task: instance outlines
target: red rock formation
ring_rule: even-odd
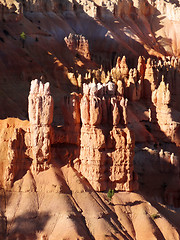
[[[138,77],[137,74],[137,70],[135,69],[130,69],[129,73],[129,77],[126,83],[126,96],[129,100],[134,101],[136,101],[140,99],[141,98],[142,90],[142,82],[140,79],[138,82],[137,77]]]
[[[121,80],[118,80],[117,83],[117,92],[120,96],[124,96],[124,91],[123,84]]]
[[[124,55],[120,63],[119,62],[119,66],[122,78],[127,78],[129,73],[129,70],[126,62],[126,58]]]
[[[154,90],[156,89],[157,85],[157,79],[156,70],[153,65],[153,61],[149,58],[147,61],[146,65],[145,76],[144,74],[143,88],[144,98],[149,99],[151,99],[151,95]]]
[[[106,173],[105,174],[106,153],[99,151],[105,147],[105,137],[102,131],[102,129],[89,125],[83,125],[81,129],[81,143],[80,154],[79,159],[80,157],[80,165],[79,170],[81,173],[89,182],[96,191],[102,191],[106,189],[107,187],[107,180],[108,177]]]
[[[80,124],[80,104],[81,96],[79,94],[73,93],[68,97],[65,97],[62,106],[64,118],[64,121],[65,125],[71,125]]]
[[[75,166],[85,178],[86,177],[95,190],[100,191],[105,190],[109,187],[113,187],[117,190],[131,191],[137,189],[137,184],[135,179],[133,179],[133,157],[134,139],[130,130],[126,127],[121,127],[127,124],[126,110],[127,106],[124,100],[115,96],[115,84],[108,82],[104,87],[104,91],[108,95],[97,97],[98,92],[96,84],[92,83],[88,85],[84,84],[83,88],[84,94],[81,100],[81,117],[82,121],[80,155],[80,166]],[[107,110],[107,116],[102,118],[105,114]],[[113,126],[111,131],[108,126]],[[99,84],[98,87],[101,89]]]
[[[18,119],[8,118],[8,119],[0,121],[0,140],[1,138],[0,145],[0,154],[1,158],[0,163],[0,186],[6,189],[6,190],[10,190],[13,185],[13,183],[25,173],[30,166],[31,162],[29,158],[29,151],[26,147],[30,145],[29,125],[28,121],[22,121]]]
[[[84,125],[89,124],[90,120],[90,116],[89,113],[90,109],[89,102],[89,95],[88,97],[89,92],[89,88],[88,86],[84,84],[83,87],[84,94],[81,100],[81,108],[80,106],[81,114],[81,120]]]
[[[132,149],[134,149],[134,138],[133,134],[127,127],[123,129],[121,129],[117,127],[113,127],[112,131],[110,133],[111,139],[113,140],[114,144],[114,151],[107,153],[107,156],[111,159],[112,163],[111,169],[110,172],[111,173],[109,178],[112,183],[112,185],[114,184],[116,190],[125,191],[133,191],[138,189],[138,186],[136,180],[138,179],[134,179],[133,172],[133,163],[134,153]]]
[[[113,126],[117,126],[119,124],[120,120],[120,114],[118,106],[118,102],[117,98],[113,97],[114,98],[111,98],[112,114],[113,118]]]
[[[4,172],[4,185],[6,189],[10,189],[13,185],[15,178],[24,171],[26,167],[26,163],[25,150],[26,149],[25,142],[25,137],[23,129],[19,128],[15,128],[13,133],[12,138],[10,138],[8,142],[7,161],[8,163]]]
[[[38,172],[47,168],[51,160],[51,150],[50,152],[51,144],[51,126],[50,126],[53,120],[53,100],[50,94],[49,83],[43,84],[37,80],[35,80],[31,82],[31,88],[28,100],[29,100],[29,105],[28,109],[30,122],[31,142],[33,162],[32,165],[32,171]]]
[[[0,172],[4,168],[3,176],[4,178],[3,183],[6,189],[11,189],[14,184],[13,190],[24,197],[26,192],[35,194],[35,198],[55,192],[57,194],[65,189],[64,184],[65,179],[72,189],[78,183],[74,181],[74,177],[78,178],[79,182],[84,181],[84,176],[96,191],[101,191],[111,188],[119,191],[130,191],[137,190],[138,186],[133,164],[135,139],[132,132],[128,126],[127,102],[122,95],[122,81],[119,80],[120,88],[110,81],[102,85],[93,83],[83,85],[83,95],[75,93],[64,99],[64,110],[65,126],[58,129],[54,126],[53,131],[50,125],[52,121],[52,98],[49,91],[45,91],[46,85],[43,85],[37,81],[33,81],[29,98],[29,114],[31,126],[21,129],[18,127],[8,138],[7,158],[9,162],[1,164]],[[170,91],[168,85],[162,80],[160,85],[152,92],[152,101],[155,106],[157,121],[153,118],[154,110],[146,111],[147,116],[138,116],[140,121],[151,122],[152,130],[157,123],[170,140],[176,142],[173,133],[178,128],[178,123],[174,121],[171,115],[173,111],[169,111],[171,102]],[[178,155],[162,150],[160,152],[149,150],[152,160],[151,167],[156,164],[158,174],[173,176],[167,185],[163,192],[166,203],[175,206],[179,206],[179,164]],[[137,88],[138,76],[136,70],[131,70],[128,74],[128,80]],[[73,196],[78,198],[76,192],[82,192],[87,193],[85,189],[90,187],[84,183],[86,187],[78,186]],[[53,152],[56,144],[62,158],[54,157]],[[11,202],[7,209],[8,222],[12,215]],[[72,234],[79,236],[73,227],[72,233],[65,231],[65,237],[70,236]],[[139,158],[141,159],[145,158],[144,162],[149,161],[150,156],[145,157],[144,152]],[[43,163],[47,159],[53,166],[51,168]],[[93,231],[93,235],[98,239],[101,234]],[[38,234],[41,236],[49,236],[46,231]],[[56,165],[58,160],[63,172],[63,177],[60,169]],[[3,146],[1,142],[0,155],[2,155]],[[0,221],[4,224],[5,222],[0,214]],[[137,223],[135,221],[136,231],[139,232]],[[40,151],[39,148],[48,150],[46,152]],[[133,115],[130,121],[136,121]],[[32,164],[30,169],[30,158],[32,158]],[[24,206],[22,200],[20,200],[20,205]],[[69,171],[74,171],[74,175],[70,174]],[[130,100],[132,96],[129,95],[130,104],[133,104]],[[133,105],[138,107],[138,101]],[[16,224],[16,218],[11,225]],[[57,236],[58,229],[53,234]],[[11,236],[17,236],[12,231]],[[113,76],[108,75],[107,80]],[[32,145],[34,140],[37,145]],[[72,145],[76,150],[71,150]],[[176,126],[174,130],[171,125]],[[151,139],[154,145],[154,138]],[[155,155],[155,159],[156,163],[153,163]],[[41,207],[36,208],[41,211]],[[47,178],[48,174],[52,177]],[[50,157],[53,153],[53,159]],[[27,158],[29,163],[27,167]],[[5,230],[1,230],[0,234]],[[82,233],[87,237],[86,233]],[[77,171],[83,175],[78,174]],[[24,175],[23,179],[20,178]]]
[[[142,81],[144,79],[145,69],[146,68],[145,61],[144,57],[140,56],[138,59],[137,72],[138,70],[139,77]]]
[[[180,144],[179,137],[175,135],[178,131],[179,127],[179,122],[174,121],[173,118],[175,119],[179,116],[178,112],[177,112],[173,110],[169,107],[170,101],[170,97],[171,95],[169,90],[169,86],[168,84],[166,85],[164,81],[164,79],[163,78],[159,86],[152,94],[152,101],[156,107],[156,111],[157,115],[156,115],[158,123],[160,127],[160,128],[171,141],[176,143],[178,147]],[[174,115],[178,114],[177,115],[177,116]]]
[[[85,59],[90,60],[90,58],[89,45],[88,40],[86,40],[84,36],[80,35],[78,35],[70,33],[69,36],[64,38],[65,41],[67,46],[69,49],[69,50],[73,52],[77,55],[79,54],[79,55],[84,57]]]

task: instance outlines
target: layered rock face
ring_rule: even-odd
[[[177,205],[177,196],[179,193],[179,178],[177,173],[178,169],[179,155],[179,121],[180,117],[178,104],[179,98],[179,89],[178,85],[179,73],[179,60],[174,57],[156,61],[152,59],[145,60],[143,57],[139,57],[137,68],[129,69],[124,56],[122,59],[118,58],[116,66],[107,74],[101,69],[90,71],[86,74],[82,82],[91,81],[98,82],[97,84],[93,83],[89,85],[84,85],[83,90],[84,94],[81,103],[81,116],[83,125],[81,131],[85,129],[83,134],[88,140],[84,146],[85,137],[83,139],[81,152],[83,157],[87,151],[89,155],[93,155],[88,148],[88,144],[91,143],[94,149],[99,148],[101,153],[109,154],[106,148],[106,138],[111,145],[113,154],[112,140],[109,136],[113,135],[110,129],[108,134],[108,125],[115,126],[120,124],[125,127],[127,123],[134,130],[135,134],[136,143],[144,144],[146,142],[150,143],[149,150],[144,150],[144,155],[140,156],[143,162],[145,155],[149,160],[151,154],[157,159],[156,164],[157,172],[160,171],[162,175],[169,175],[173,174],[173,182],[176,181],[176,190],[173,186],[174,183],[165,183],[169,186],[163,194],[163,198],[166,199],[167,203]],[[85,170],[81,170],[90,178],[92,182],[95,182],[94,178],[95,174],[91,175],[84,166]],[[101,136],[98,145],[94,145],[94,140],[96,135]],[[124,100],[124,96],[129,99],[129,108],[123,107],[127,105]],[[164,170],[157,170],[161,169],[161,165],[169,165],[168,169]],[[108,157],[106,158],[102,155],[102,161],[106,166]],[[161,154],[161,157],[156,157],[162,150],[168,154]],[[171,161],[171,155],[174,157],[176,164]],[[88,128],[92,137],[88,138]],[[108,85],[110,90],[115,86],[114,90],[108,92]],[[111,179],[111,173],[108,173],[108,179]],[[168,181],[163,176],[161,181]],[[106,132],[105,139],[102,133]],[[88,162],[87,158],[82,163]],[[95,169],[99,168],[96,163]],[[104,179],[102,171],[101,177]],[[146,102],[147,107],[143,106]],[[138,153],[135,159],[140,155]],[[103,87],[100,82],[104,83]],[[102,131],[105,127],[106,131]],[[101,184],[98,183],[100,189]],[[165,184],[162,182],[161,185]],[[152,165],[154,160],[152,160]]]
[[[52,153],[51,144],[64,144],[77,145],[77,151],[74,151],[72,158],[68,160],[89,182],[96,191],[103,191],[111,187],[117,190],[132,191],[137,189],[137,183],[133,173],[134,139],[133,135],[127,126],[127,101],[119,93],[115,84],[110,81],[105,85],[92,83],[83,85],[83,95],[74,93],[64,99],[63,110],[65,121],[62,132],[55,128],[53,130],[51,124],[53,120],[53,100],[49,88],[49,83],[44,84],[40,81],[34,79],[31,83],[30,93],[28,98],[29,104],[28,110],[29,112],[30,126],[21,138],[21,131],[17,129],[15,138],[17,143],[14,147],[12,144],[13,140],[9,141],[10,146],[9,149],[15,149],[8,154],[10,161],[5,173],[5,183],[12,185],[14,181],[14,176],[17,176],[18,172],[23,164],[18,165],[18,159],[25,162],[25,157],[32,159],[30,167],[32,174],[37,174],[42,171],[47,170],[52,162],[51,157]]]
[[[132,133],[127,126],[127,101],[119,93],[117,87],[113,82],[110,81],[105,84],[97,83],[83,84],[83,96],[80,94],[74,93],[64,99],[63,109],[65,125],[64,128],[67,134],[66,143],[69,138],[68,142],[72,144],[79,144],[79,156],[76,155],[76,160],[72,163],[77,170],[85,177],[96,191],[103,191],[110,187],[117,190],[131,191],[137,189],[137,184],[136,179],[133,179],[133,160],[134,138]],[[80,119],[83,125],[80,127]],[[79,136],[80,142],[77,140]]]
[[[13,119],[11,124],[7,124],[6,128],[9,133],[4,132],[7,137],[6,141],[7,145],[3,144],[2,147],[3,151],[1,153],[3,158],[7,158],[7,160],[2,161],[2,174],[0,180],[2,184],[6,189],[10,189],[15,181],[20,178],[30,168],[33,173],[36,174],[41,171],[49,168],[49,165],[51,161],[51,151],[52,133],[52,129],[51,125],[53,118],[53,100],[50,94],[49,83],[44,84],[36,79],[31,82],[31,87],[29,97],[29,103],[28,107],[30,123],[15,127]],[[6,154],[2,154],[5,150]]]
[[[2,174],[3,178],[3,179],[0,180],[3,182],[6,189],[11,189],[12,186],[18,175],[18,174],[21,175],[24,171],[25,173],[28,164],[26,161],[26,157],[25,150],[26,152],[25,137],[25,133],[23,129],[21,128],[15,128],[13,132],[12,136],[7,143],[8,144],[7,149],[7,163],[5,163],[2,167],[4,170]],[[5,147],[4,151],[6,149]]]
[[[51,161],[52,150],[50,145],[54,145],[63,144],[70,144],[71,150],[65,146],[63,151],[58,150],[60,155],[65,154],[64,160],[68,158],[69,163],[85,176],[94,188],[99,191],[111,188],[130,191],[136,189],[136,178],[133,174],[133,154],[134,142],[132,133],[127,124],[135,131],[136,142],[151,141],[156,144],[160,141],[164,141],[169,145],[172,141],[179,147],[179,124],[178,120],[179,116],[176,103],[179,97],[177,83],[179,74],[179,63],[177,59],[173,58],[168,60],[156,62],[150,59],[146,63],[142,56],[138,61],[137,69],[129,69],[126,62],[126,58],[124,56],[122,59],[118,58],[116,67],[106,74],[103,69],[100,69],[91,71],[82,78],[82,82],[87,82],[92,81],[92,83],[83,85],[83,95],[76,93],[72,93],[69,97],[65,97],[63,104],[64,128],[52,128],[51,125],[53,118],[53,101],[50,93],[48,84],[44,85],[40,82],[33,80],[29,97],[29,108],[30,128],[21,134],[21,130],[17,130],[15,139],[18,143],[20,137],[24,143],[17,146],[20,151],[13,150],[13,153],[9,153],[9,157],[17,160],[10,160],[9,166],[4,174],[4,181],[10,186],[22,168],[15,163],[21,158],[23,163],[26,158],[32,159],[32,163],[31,170],[37,173],[48,168]],[[129,99],[130,105],[134,103],[138,107],[141,100],[145,99],[150,107],[144,113],[147,117],[139,116],[139,119],[132,114],[134,110],[127,107],[127,100],[125,97]],[[162,76],[167,73],[172,77],[172,82],[168,77],[161,81]],[[139,129],[141,134],[141,140],[139,140]],[[175,151],[175,158],[178,159],[178,155]],[[177,109],[172,109],[172,104]],[[26,166],[23,171],[29,168]],[[177,88],[172,88],[175,84]],[[9,146],[13,146],[10,141]],[[172,151],[167,150],[172,154]]]
[[[126,124],[127,120],[127,115],[126,110],[127,106],[123,97],[118,96],[118,92],[116,92],[116,84],[109,82],[104,85],[92,83],[83,85],[83,95],[80,106],[81,112],[81,118],[82,122],[81,135],[80,162],[79,171],[86,177],[96,191],[106,190],[109,187],[119,190],[131,191],[137,188],[135,179],[133,179],[133,156],[134,140],[132,132],[128,128]]]
[[[137,68],[129,69],[125,57],[117,59],[116,65],[111,71],[106,73],[102,68],[97,70],[89,71],[85,74],[84,79],[81,75],[81,82],[87,82],[91,81],[93,83],[83,85],[83,98],[79,95],[78,99],[82,99],[80,104],[82,124],[81,133],[81,143],[80,158],[81,162],[80,170],[87,178],[96,189],[105,189],[106,185],[111,184],[117,187],[113,175],[113,169],[118,167],[111,166],[108,171],[108,164],[112,165],[108,159],[112,159],[118,148],[118,139],[114,139],[116,135],[114,131],[119,124],[124,127],[119,133],[119,137],[127,124],[135,131],[135,138],[137,143],[149,142],[156,146],[160,147],[165,142],[167,146],[164,147],[164,152],[168,152],[169,156],[174,154],[178,163],[179,131],[179,121],[180,117],[178,109],[179,93],[178,81],[179,77],[179,60],[173,57],[171,58],[168,57],[163,60],[158,60],[148,59],[146,62],[143,57],[139,57]],[[163,161],[166,162],[166,157],[164,155],[157,159],[158,169]],[[174,165],[170,163],[170,156],[168,161],[170,165],[168,173],[174,172],[175,175]],[[92,170],[95,174],[88,173],[87,164],[91,165]],[[130,101],[129,108],[127,108],[127,100],[123,100],[125,96]],[[102,162],[103,168],[98,165],[98,161]],[[148,109],[143,106],[143,102],[146,102]],[[174,150],[172,142],[177,146]],[[98,139],[98,144],[95,144],[95,139]],[[88,152],[88,158],[83,156]],[[177,176],[177,187],[179,180]],[[91,162],[88,160],[91,155]],[[92,149],[88,146],[92,144]],[[95,158],[100,160],[94,161]],[[177,188],[174,192],[179,191]],[[123,189],[122,185],[119,189]],[[76,105],[79,106],[79,101]],[[162,150],[158,149],[159,153]],[[119,152],[118,156],[122,155]]]
[[[150,239],[179,239],[180,219],[178,211],[175,207],[180,207],[179,149],[180,143],[180,64],[179,1],[115,0],[59,0],[34,1],[0,0],[0,117],[4,119],[8,116],[27,119],[27,99],[30,81],[43,75],[50,82],[55,104],[53,126],[53,101],[48,89],[48,84],[43,84],[38,81],[33,81],[29,101],[29,116],[30,122],[13,119],[0,120],[0,239],[32,239],[135,239],[139,240]],[[107,206],[107,193],[100,190],[117,189],[111,203]],[[138,175],[139,189],[152,203],[146,201],[140,194],[124,192],[137,189],[136,173]],[[25,43],[23,48],[20,34],[25,31]],[[167,206],[160,205],[156,202],[174,206],[173,210]],[[83,95],[79,93],[84,82]],[[59,126],[63,121],[64,114],[64,126]],[[63,111],[58,107],[63,104]],[[79,92],[70,94],[73,90]]]

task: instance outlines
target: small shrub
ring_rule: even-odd
[[[26,35],[23,31],[20,35],[20,39],[25,41],[26,37]]]
[[[156,218],[161,218],[161,217],[159,213],[154,213],[156,214],[152,214],[151,217],[153,220],[158,219]]]
[[[20,39],[22,42],[22,46],[24,49],[24,46],[26,38],[26,35],[23,31],[20,35]]]
[[[107,196],[110,203],[114,194],[114,190],[113,189],[109,189],[108,194],[107,192]]]

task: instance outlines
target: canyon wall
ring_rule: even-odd
[[[148,176],[148,164],[156,165],[156,170],[153,174],[159,175],[159,182],[163,193],[163,197],[170,206],[172,202],[178,207],[179,185],[179,179],[178,174],[179,170],[179,128],[180,120],[179,107],[177,103],[179,100],[179,89],[178,85],[179,73],[179,59],[172,57],[158,60],[148,59],[146,62],[143,57],[139,57],[137,68],[129,69],[125,57],[118,59],[115,67],[109,72],[105,73],[103,69],[89,71],[81,78],[83,87],[83,96],[81,100],[81,116],[82,120],[81,137],[83,140],[80,152],[81,165],[78,169],[78,163],[76,168],[89,178],[92,185],[98,189],[104,188],[105,181],[104,172],[107,173],[106,167],[102,168],[101,175],[98,175],[100,167],[92,158],[100,158],[105,167],[108,162],[108,155],[112,160],[115,152],[118,152],[118,147],[114,149],[119,140],[117,139],[113,140],[115,134],[114,129],[118,129],[119,123],[123,128],[119,132],[120,136],[123,129],[124,132],[126,126],[134,131],[137,148],[134,163],[137,162],[136,171],[143,175],[142,171],[138,165],[143,164],[144,168]],[[118,189],[118,185],[113,174],[113,168],[118,172],[118,166],[114,167],[113,163],[108,174],[111,183]],[[90,158],[85,157],[87,152],[91,156],[93,165],[90,167],[94,173],[93,175],[89,172],[85,166],[91,165]],[[138,149],[138,144],[144,145],[145,141],[148,147],[142,153],[142,149]],[[173,178],[172,182],[166,179],[173,173]],[[100,136],[97,144],[94,145],[94,139]],[[146,165],[145,158],[152,160]],[[158,161],[153,163],[152,156]],[[88,147],[92,144],[93,151]],[[125,98],[129,99],[129,105],[125,99]],[[99,180],[103,178],[103,184]],[[146,191],[142,183],[141,187]],[[85,83],[89,82],[93,82],[88,85]],[[111,125],[111,130],[107,127]],[[119,189],[122,189],[119,183]],[[122,138],[120,143],[123,144]],[[118,157],[122,154],[119,152]],[[147,181],[145,177],[143,181]],[[140,160],[145,163],[140,163]],[[88,137],[88,130],[90,134]],[[98,149],[100,150],[100,155]]]
[[[132,132],[127,126],[127,101],[117,91],[115,83],[109,82],[105,85],[92,83],[83,85],[83,94],[72,93],[70,97],[64,99],[63,109],[65,120],[64,133],[57,128],[53,128],[51,124],[53,120],[53,100],[50,94],[49,83],[43,84],[40,80],[32,80],[29,98],[29,105],[28,110],[29,112],[30,126],[21,138],[21,129],[17,129],[15,137],[17,144],[13,146],[14,152],[7,155],[12,158],[6,169],[4,176],[4,181],[5,187],[10,182],[11,187],[21,168],[25,163],[25,155],[31,159],[31,165],[24,168],[31,169],[32,174],[36,174],[49,168],[50,164],[53,164],[51,144],[76,144],[79,150],[79,156],[75,159],[69,159],[70,164],[76,168],[89,182],[96,191],[103,191],[109,188],[126,191],[132,191],[138,189],[137,180],[133,171],[133,161],[134,137]],[[13,140],[10,140],[8,149],[11,149]],[[19,159],[23,162],[19,164]]]
[[[180,180],[179,175],[179,115],[178,106],[176,102],[179,97],[178,88],[174,88],[171,84],[177,84],[179,73],[179,61],[173,58],[157,61],[140,57],[136,69],[129,69],[126,58],[117,58],[116,66],[107,74],[102,68],[87,72],[81,76],[82,93],[74,92],[67,96],[62,98],[58,105],[62,107],[64,119],[64,125],[60,126],[55,125],[53,121],[53,101],[49,88],[49,83],[44,84],[36,79],[32,81],[28,100],[29,122],[15,119],[8,119],[0,121],[0,151],[0,176],[1,212],[0,219],[1,223],[0,238],[8,234],[12,239],[18,237],[23,240],[27,236],[31,239],[38,238],[84,236],[87,240],[91,234],[96,240],[101,237],[105,239],[107,234],[113,237],[116,228],[116,237],[123,240],[127,233],[127,239],[141,239],[147,237],[146,232],[154,237],[155,222],[163,235],[178,238],[178,224],[170,214],[171,225],[163,216],[165,210],[156,203],[154,199],[174,207],[179,207]],[[104,191],[109,189],[115,189],[115,194],[111,203],[108,207],[104,204],[109,202]],[[139,189],[151,198],[151,205],[137,193],[127,193]],[[126,216],[119,206],[128,207],[132,213],[132,218]],[[107,215],[115,212],[118,217],[109,222]],[[160,211],[162,215],[158,213],[158,221],[153,220],[153,214]],[[167,233],[161,225],[162,221],[169,228]],[[143,218],[145,222],[139,227],[139,218]],[[120,222],[124,225],[125,232],[118,227]],[[3,206],[5,196],[7,202],[7,206]],[[69,229],[63,229],[65,221]],[[99,221],[104,229],[99,230]],[[81,220],[86,218],[86,224]],[[78,225],[73,219],[78,219]],[[167,213],[166,218],[170,218]]]
[[[81,77],[82,94],[74,93],[64,99],[61,103],[62,110],[64,117],[64,125],[62,128],[52,127],[51,124],[53,120],[53,100],[50,94],[48,83],[43,84],[37,80],[32,81],[29,97],[29,109],[30,129],[25,131],[18,128],[13,138],[15,138],[18,144],[19,139],[26,142],[13,148],[21,149],[20,151],[14,150],[15,152],[8,155],[10,159],[20,159],[19,153],[23,156],[22,161],[29,156],[32,162],[32,171],[38,172],[48,168],[51,163],[52,153],[56,155],[51,148],[52,145],[65,144],[74,144],[76,150],[68,160],[82,175],[86,177],[94,188],[99,191],[111,187],[118,190],[126,190],[130,191],[136,188],[136,177],[133,171],[133,157],[134,139],[132,129],[135,134],[135,141],[139,142],[139,130],[141,133],[141,138],[140,142],[147,141],[152,141],[155,145],[159,141],[164,141],[168,143],[174,142],[178,148],[179,144],[179,107],[177,103],[179,98],[179,88],[177,83],[179,76],[179,61],[175,58],[167,58],[164,60],[155,61],[149,58],[146,63],[143,57],[139,57],[137,68],[131,69],[128,68],[125,56],[122,59],[118,58],[116,65],[111,71],[106,74],[102,68],[97,70],[90,71]],[[138,108],[138,102],[144,100],[148,102],[149,106],[148,111],[142,114],[148,115],[141,120],[141,112],[137,119],[134,114],[134,109],[130,106],[135,102]],[[14,167],[15,160],[9,160],[10,162],[5,174],[5,182],[11,182],[10,186],[21,167]],[[10,140],[9,146],[13,145]],[[80,75],[77,75],[77,82]],[[128,99],[130,103],[128,108]]]
[[[81,79],[82,93],[73,93],[69,96],[64,97],[61,101],[61,105],[64,118],[64,126],[59,127],[51,126],[53,119],[53,100],[51,96],[48,83],[44,84],[36,80],[32,81],[29,97],[29,112],[30,126],[27,130],[16,129],[15,140],[10,140],[9,145],[9,149],[14,148],[13,153],[8,153],[8,158],[12,157],[8,166],[4,165],[4,185],[11,186],[21,171],[25,171],[30,168],[36,174],[47,169],[55,161],[61,164],[69,164],[85,177],[96,191],[103,191],[109,188],[117,190],[130,191],[138,189],[137,178],[133,165],[135,140],[138,143],[148,142],[158,146],[159,155],[162,151],[161,142],[166,143],[168,147],[174,142],[176,149],[164,149],[163,152],[168,152],[168,162],[172,165],[171,170],[177,168],[179,160],[178,156],[179,138],[179,115],[177,101],[179,97],[178,88],[172,88],[177,84],[179,73],[179,63],[177,59],[173,58],[167,58],[163,61],[155,61],[148,58],[147,63],[143,57],[139,57],[137,68],[129,70],[125,57],[117,59],[116,65],[111,71],[106,74],[103,68],[87,72]],[[160,165],[162,161],[167,161],[167,154],[162,154],[158,161]],[[169,199],[168,192],[177,192],[170,187],[163,197]],[[149,109],[143,110],[141,101],[146,101]],[[29,162],[26,167],[24,161],[29,158]],[[175,200],[166,200],[172,204],[177,198],[175,196]],[[178,179],[178,171],[173,172]],[[22,164],[18,165],[18,159],[21,159]],[[16,145],[10,144],[16,140]]]

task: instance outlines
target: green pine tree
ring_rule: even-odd
[[[110,203],[114,194],[114,190],[113,189],[109,189],[108,194],[107,192],[107,196],[109,200]]]
[[[23,48],[24,48],[26,37],[25,31],[24,33],[23,31],[20,35],[20,39],[22,42],[22,44]]]

